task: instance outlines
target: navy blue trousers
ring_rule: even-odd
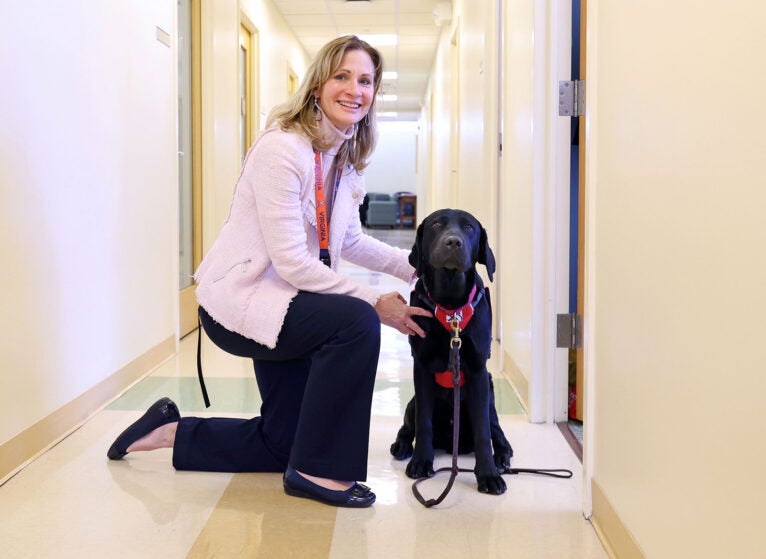
[[[173,453],[173,466],[180,470],[235,472],[283,472],[287,465],[309,474],[334,479],[362,481],[366,480],[372,395],[380,348],[380,320],[373,307],[358,298],[349,296],[300,292],[291,303],[275,348],[271,349],[239,334],[227,330],[213,320],[201,306],[199,312],[204,331],[216,345],[228,353],[252,359],[262,400],[261,415],[252,419],[183,417],[179,422]]]

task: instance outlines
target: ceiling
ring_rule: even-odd
[[[311,58],[315,56],[319,49],[332,38],[347,34],[365,35],[374,34],[393,34],[399,38],[395,46],[382,46],[371,39],[370,43],[380,51],[384,59],[384,70],[399,72],[396,80],[384,79],[381,94],[397,95],[396,101],[379,99],[377,107],[378,113],[397,112],[388,119],[413,120],[417,118],[426,90],[428,78],[433,64],[441,30],[441,24],[448,23],[450,16],[450,3],[437,0],[272,0]],[[386,119],[385,115],[380,115],[381,120]]]

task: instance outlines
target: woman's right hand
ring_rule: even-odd
[[[409,335],[417,335],[422,338],[425,337],[425,333],[411,317],[414,315],[433,317],[433,314],[427,310],[419,307],[412,307],[408,305],[402,295],[397,292],[391,292],[381,296],[375,305],[375,309],[379,316],[382,323],[392,327],[404,334]]]

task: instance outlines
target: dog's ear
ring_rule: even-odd
[[[496,269],[496,264],[494,256],[488,242],[488,237],[485,229],[481,227],[478,258],[477,263],[484,264],[487,270],[489,280],[493,282],[493,275]]]
[[[416,274],[418,277],[423,273],[422,252],[423,222],[417,228],[415,241],[409,256],[409,262],[416,270]]]

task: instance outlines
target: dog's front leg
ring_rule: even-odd
[[[389,449],[396,460],[403,460],[412,456],[413,452],[413,442],[415,438],[416,412],[416,401],[414,395],[406,407],[404,415],[403,424],[399,430],[396,439]]]
[[[414,381],[416,408],[415,433],[415,444],[412,457],[406,468],[406,476],[415,479],[434,476],[433,463],[434,459],[433,438],[434,379],[432,374],[430,373],[416,361],[414,367]]]
[[[471,418],[474,438],[474,449],[476,462],[474,471],[477,479],[479,492],[500,495],[506,491],[506,485],[494,462],[492,451],[490,423],[490,384],[487,370],[471,375],[470,382],[466,384],[466,400]]]

